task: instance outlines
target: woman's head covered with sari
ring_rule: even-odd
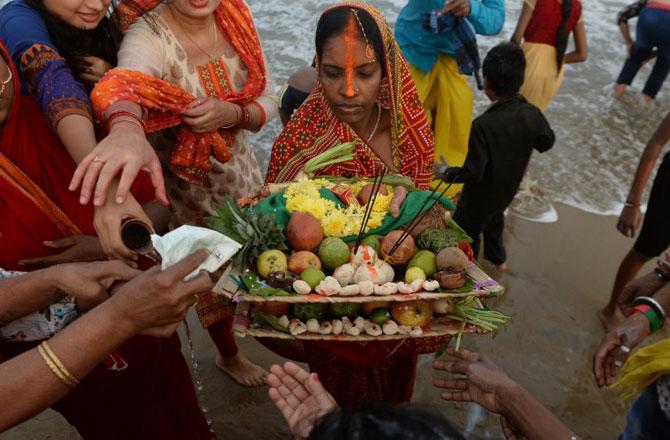
[[[377,103],[389,113],[393,168],[399,173],[408,177],[420,188],[427,188],[431,179],[434,150],[433,136],[406,62],[394,38],[392,30],[384,18],[377,10],[363,2],[353,1],[338,4],[328,9],[322,14],[317,27],[316,43],[319,84],[299,109],[294,114],[274,144],[266,178],[267,182],[290,181],[299,173],[308,160],[339,144],[352,141],[356,143],[353,160],[328,166],[319,171],[320,174],[350,177],[359,176],[374,176],[382,169],[383,163],[367,143],[364,137],[351,126],[362,118],[368,118],[377,111]],[[372,60],[356,68],[354,72],[328,66],[328,59],[346,57],[346,65],[357,62],[349,60],[350,52],[345,48],[354,46],[363,48],[354,55]]]

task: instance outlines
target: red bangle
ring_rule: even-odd
[[[127,111],[118,111],[109,116],[106,122],[106,130],[108,134],[111,130],[112,124],[114,120],[120,117],[128,117],[131,121],[135,123],[139,126],[146,132],[146,125],[142,119],[135,114],[131,112]]]
[[[647,312],[651,311],[651,307],[649,305],[643,304],[639,304],[629,309],[628,316],[631,316],[636,313],[646,314]]]
[[[245,129],[249,127],[250,119],[250,114],[248,110],[246,109],[245,105],[239,105],[242,110],[242,117],[237,127],[241,129]]]
[[[267,118],[266,113],[264,109],[261,104],[260,104],[256,101],[252,101],[250,104],[254,105],[259,110],[261,119],[260,122],[260,127],[263,127],[267,121]]]

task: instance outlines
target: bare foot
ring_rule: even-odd
[[[626,85],[624,84],[616,84],[614,90],[614,96],[617,98],[621,98],[623,95],[626,89]]]
[[[648,104],[652,102],[654,98],[643,93],[642,96],[642,101],[646,104]]]
[[[507,263],[501,263],[503,264],[499,264],[495,265],[496,269],[502,272],[506,271],[508,270],[508,266]]]
[[[268,372],[250,361],[239,351],[236,355],[230,358],[225,358],[219,353],[217,353],[216,362],[216,366],[221,370],[228,374],[231,378],[241,385],[252,387],[258,387],[265,384],[265,378]]]
[[[598,312],[598,316],[602,324],[606,331],[610,331],[617,327],[619,324],[625,320],[625,316],[617,306],[612,309],[606,307]]]

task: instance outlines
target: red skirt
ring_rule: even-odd
[[[210,439],[215,437],[199,407],[188,366],[181,352],[179,336],[176,334],[166,339],[138,336],[128,341],[117,350],[113,363],[109,358],[85,377],[77,387],[51,407],[62,414],[84,439]],[[21,343],[5,343],[0,348],[5,359],[32,348],[37,344]]]
[[[407,339],[403,341],[357,342],[284,340],[258,337],[258,341],[279,355],[299,362],[308,363],[311,371],[318,374],[323,385],[333,396],[340,407],[350,408],[367,401],[382,401],[392,403],[403,403],[411,400],[415,383],[418,354],[435,352],[439,346],[450,338]]]

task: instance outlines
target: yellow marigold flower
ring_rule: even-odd
[[[305,212],[320,220],[326,236],[331,237],[341,237],[359,234],[366,207],[359,207],[351,205],[345,208],[339,208],[335,202],[321,197],[319,190],[331,184],[325,179],[318,179],[312,180],[304,179],[290,184],[284,195],[286,202],[286,207],[289,212]],[[387,186],[388,196],[378,194],[366,227],[366,232],[379,227],[382,223],[392,199],[392,193],[393,189]],[[367,182],[361,181],[350,185],[356,194]]]

